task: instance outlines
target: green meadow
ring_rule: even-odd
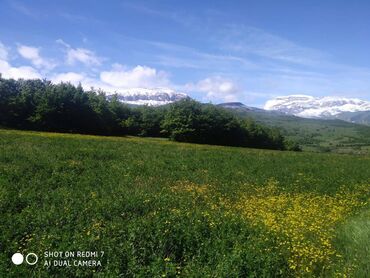
[[[178,143],[163,139],[128,137],[112,137],[20,131],[1,129],[0,134],[0,277],[369,277],[370,245],[369,199],[370,195],[370,156],[327,153],[288,152]],[[101,266],[44,267],[44,251],[92,251],[105,252],[101,259]],[[39,261],[34,265],[13,265],[10,258],[15,251],[24,254],[32,252],[38,255]]]

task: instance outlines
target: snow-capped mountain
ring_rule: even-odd
[[[291,95],[289,96],[283,96],[267,101],[264,107],[267,110],[273,110],[288,114],[306,118],[334,118],[338,115],[344,112],[370,111],[370,102],[354,98],[332,97],[315,97],[304,95]]]
[[[129,104],[138,105],[143,105],[156,106],[163,105],[178,101],[189,96],[184,93],[178,92],[168,88],[132,88],[121,90],[117,93],[119,101]]]

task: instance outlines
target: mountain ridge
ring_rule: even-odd
[[[257,108],[251,111],[250,107],[244,105],[244,108],[239,106],[237,109],[230,107],[224,107],[239,117],[246,118],[251,118],[258,123],[274,128],[279,128],[285,137],[300,144],[304,150],[323,152],[328,151],[342,153],[370,153],[370,127],[364,124],[359,124],[339,116],[328,118],[304,118],[274,110],[266,110]],[[354,113],[346,113],[347,117],[360,115],[366,112],[356,112]],[[223,107],[223,104],[217,105]]]
[[[279,111],[283,113],[297,116],[305,118],[332,118],[345,112],[353,112],[370,111],[370,102],[356,98],[332,97],[316,97],[305,95],[289,95],[275,98],[267,101],[264,107],[265,110],[270,110]]]
[[[157,106],[164,105],[178,101],[189,97],[187,94],[180,92],[167,88],[131,88],[127,89],[123,89],[116,93],[118,100],[124,103],[135,105],[142,105]]]

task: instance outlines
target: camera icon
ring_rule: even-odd
[[[11,259],[13,263],[13,264],[17,265],[21,265],[24,261],[25,260],[28,265],[35,265],[38,261],[38,256],[34,253],[28,253],[24,259],[24,255],[18,252],[13,254]]]

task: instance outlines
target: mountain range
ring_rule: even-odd
[[[263,109],[244,105],[242,102],[231,102],[219,104],[223,108],[247,110],[257,112],[274,112],[275,114],[290,115],[303,118],[320,119],[337,119],[353,123],[370,125],[370,102],[354,98],[332,97],[314,97],[306,95],[290,95],[275,98],[267,101]],[[145,105],[156,106],[165,105],[189,97],[187,94],[167,88],[132,88],[123,90],[118,93],[118,99],[122,102],[133,105]]]
[[[319,151],[352,152],[366,153],[370,152],[370,127],[365,125],[370,125],[370,102],[356,99],[328,97],[318,98],[302,95],[294,95],[290,96],[280,97],[267,101],[264,109],[248,106],[240,102],[230,102],[218,104],[218,106],[229,110],[241,117],[252,118],[257,122],[275,128],[279,128],[287,138],[291,139],[299,143],[306,150]],[[184,93],[165,88],[148,89],[144,88],[134,88],[121,91],[117,94],[120,101],[131,105],[145,105],[156,106],[169,104],[190,97]]]
[[[283,134],[287,138],[296,142],[305,150],[323,152],[328,151],[342,153],[370,153],[370,127],[364,124],[370,123],[370,112],[349,112],[341,113],[344,119],[330,118],[306,118],[300,117],[277,110],[266,110],[247,106],[241,103],[235,102],[230,103],[224,103],[217,105],[233,112],[237,117],[248,118],[252,118],[258,123],[274,128],[278,128]],[[352,123],[355,121],[363,124]]]
[[[125,103],[135,105],[141,105],[158,106],[167,104],[181,100],[189,96],[184,93],[178,92],[174,90],[167,88],[132,88],[128,89],[122,90],[116,95],[118,95],[118,100]]]
[[[259,112],[261,114],[294,116],[297,118],[320,119],[327,120],[342,120],[347,122],[365,125],[370,125],[370,102],[358,99],[352,98],[326,97],[319,98],[303,95],[292,95],[290,96],[278,97],[274,99],[267,101],[263,109],[247,106],[239,102],[220,103],[219,106],[230,109],[238,110]]]
[[[274,111],[278,111],[285,114],[306,118],[333,119],[338,119],[350,122],[362,124],[370,124],[370,101],[361,100],[356,98],[330,97],[315,97],[304,95],[291,95],[289,96],[283,96],[267,101],[264,107],[265,110]]]

